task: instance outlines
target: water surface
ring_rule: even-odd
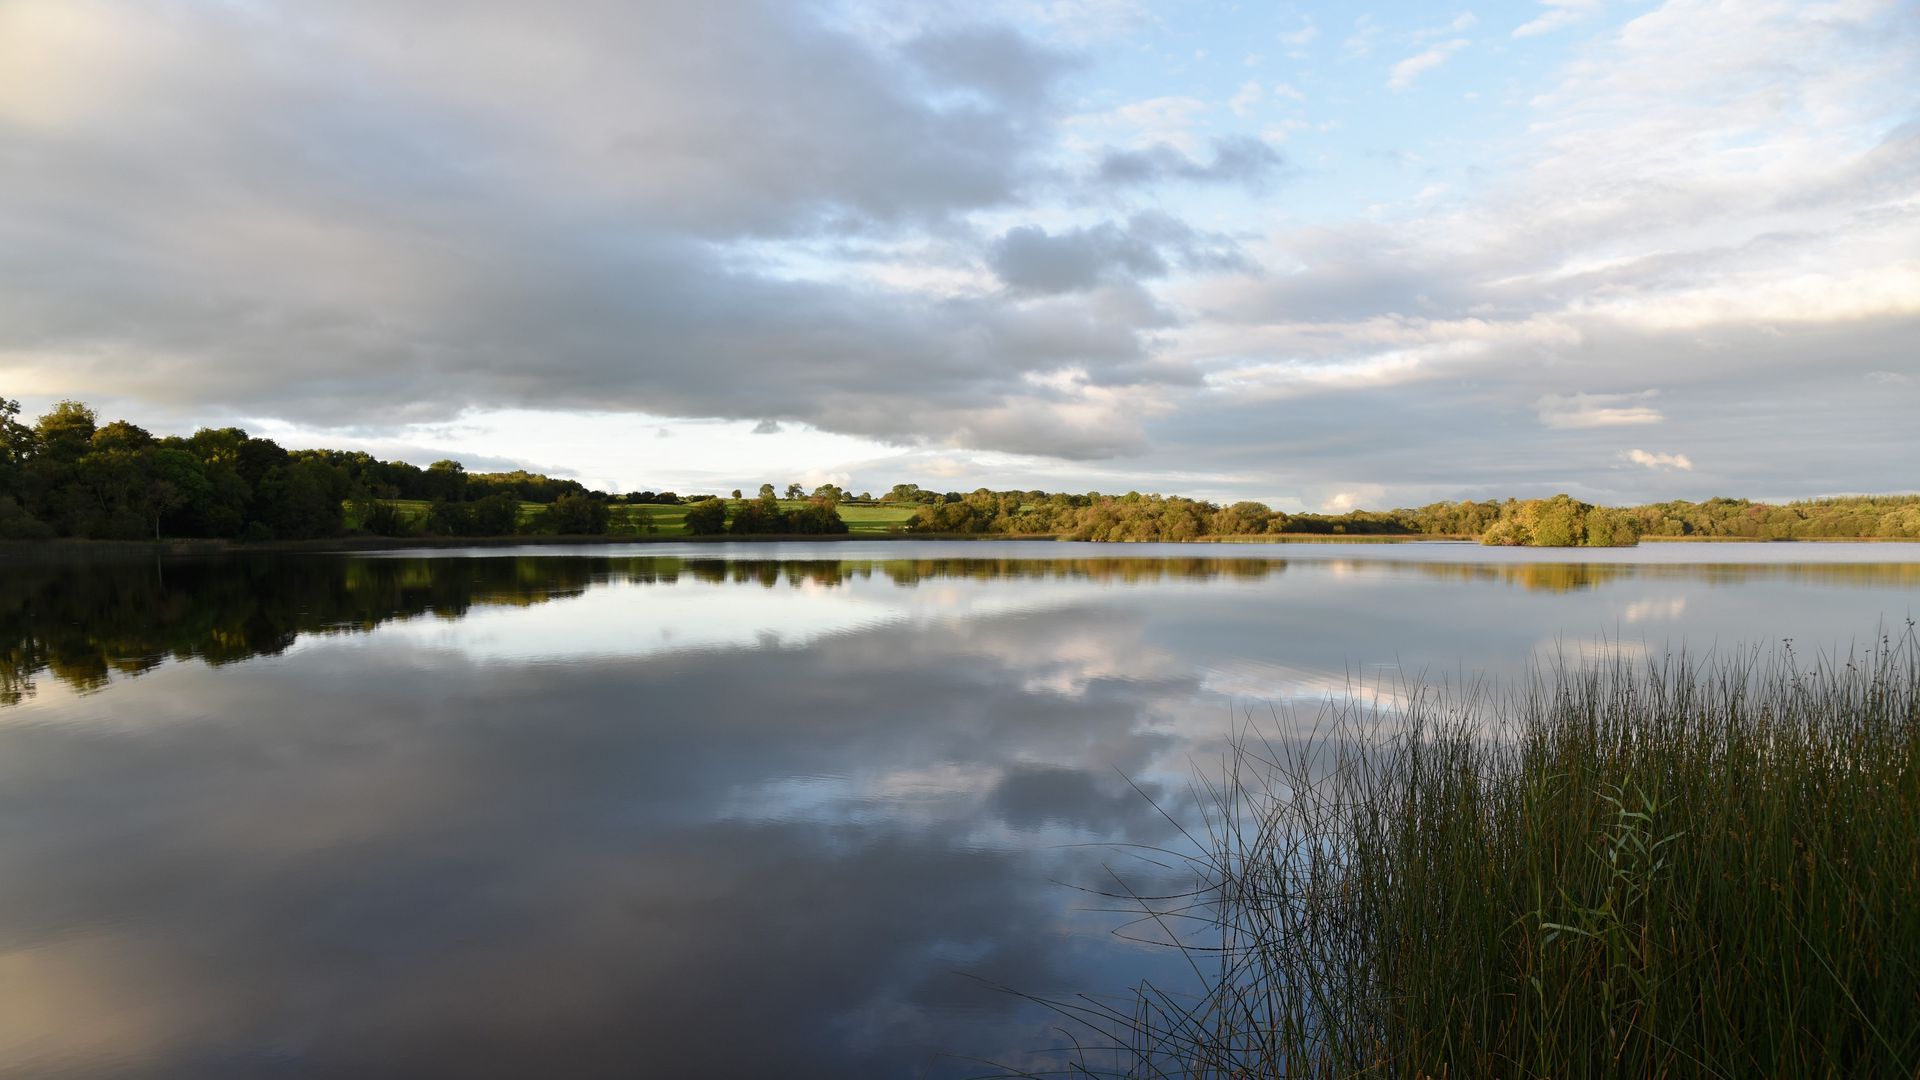
[[[1668,545],[1582,553],[1491,551],[1470,545],[1156,545],[837,543],[670,546],[197,560],[0,570],[0,1075],[26,1077],[979,1075],[981,1058],[1036,1069],[1061,1039],[1045,1012],[994,985],[1059,996],[1185,979],[1177,956],[1132,941],[1089,889],[1165,879],[1126,845],[1175,845],[1191,776],[1218,760],[1237,716],[1312,718],[1320,702],[1356,691],[1387,702],[1413,684],[1513,678],[1553,656],[1724,651],[1792,639],[1796,656],[1843,655],[1920,611],[1920,545]]]

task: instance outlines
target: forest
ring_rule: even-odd
[[[1287,513],[1250,500],[1225,504],[1162,494],[1051,493],[1041,490],[938,492],[903,482],[877,497],[823,484],[809,492],[798,484],[761,484],[757,497],[642,491],[608,494],[575,481],[526,472],[469,473],[459,461],[441,460],[422,467],[353,450],[289,449],[235,427],[202,428],[190,436],[157,436],[123,419],[104,423],[80,402],[62,401],[30,424],[21,421],[19,403],[0,397],[0,540],[219,538],[247,541],[310,539],[348,535],[473,537],[537,534],[823,535],[848,532],[848,519],[859,518],[865,531],[954,536],[1022,536],[1094,541],[1186,541],[1229,538],[1349,536],[1470,538],[1501,546],[1629,546],[1644,537],[1718,539],[1920,538],[1920,495],[1853,496],[1775,504],[1725,497],[1608,508],[1557,495],[1550,498],[1439,502],[1415,508],[1333,514]]]

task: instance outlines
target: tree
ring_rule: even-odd
[[[736,488],[731,491],[731,497],[736,500],[743,498],[742,489]]]
[[[362,530],[373,535],[392,537],[405,535],[410,531],[404,518],[393,504],[383,500],[374,499],[360,502],[355,505],[355,515]]]
[[[725,503],[717,499],[707,499],[692,504],[686,511],[684,522],[688,533],[694,535],[719,535],[726,530],[727,509]]]
[[[153,436],[144,429],[123,420],[118,420],[98,428],[90,439],[93,451],[112,451],[135,452],[151,447],[154,442]]]
[[[805,498],[805,490],[803,486],[797,483],[789,483],[786,488],[785,497],[789,500],[799,500]]]
[[[496,536],[511,535],[518,531],[520,500],[517,494],[509,492],[499,492],[475,501],[468,505],[468,525],[473,536]],[[560,499],[572,499],[580,496],[564,495]]]
[[[727,527],[728,532],[736,534],[759,534],[786,532],[787,518],[771,492],[771,485],[764,485],[762,498],[740,504]]]
[[[327,466],[313,461],[295,460],[272,468],[263,478],[255,499],[264,505],[267,512],[255,521],[276,537],[290,539],[318,538],[337,534],[343,528],[344,514],[340,500],[333,491],[333,476]]]
[[[185,450],[174,447],[161,447],[150,452],[146,487],[141,496],[142,510],[152,519],[155,538],[160,539],[163,521],[172,521],[171,514],[181,513],[179,524],[192,525],[203,519],[214,495],[214,484],[208,477],[204,466]]]
[[[22,493],[23,468],[32,451],[33,431],[17,421],[21,406],[17,401],[0,398],[0,496],[18,498]]]
[[[763,483],[759,488],[758,494],[761,499],[771,499],[775,497],[775,487],[770,483]]]
[[[611,513],[604,502],[584,494],[567,494],[557,499],[549,506],[544,515],[546,525],[554,532],[563,535],[606,534]]]
[[[834,504],[820,500],[813,500],[807,506],[785,513],[784,532],[807,535],[842,534],[848,532],[848,525],[840,516]]]
[[[34,431],[36,447],[40,456],[65,464],[74,464],[91,449],[97,421],[95,411],[78,401],[62,400],[36,422]]]
[[[464,501],[467,496],[468,477],[462,464],[451,460],[440,460],[429,465],[424,478],[428,498],[453,502]]]

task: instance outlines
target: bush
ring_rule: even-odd
[[[53,528],[36,518],[21,507],[17,501],[10,496],[0,495],[0,539],[23,540],[34,540],[51,538],[54,534]]]
[[[411,530],[405,517],[393,504],[380,500],[366,500],[355,504],[355,515],[363,532],[378,536],[396,537],[407,535]]]

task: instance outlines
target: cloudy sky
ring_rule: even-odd
[[[328,0],[0,0],[0,393],[36,410],[71,396],[164,433],[234,422],[293,446],[334,445],[405,458],[546,469],[610,488],[724,489],[773,482],[1164,491],[1330,509],[1565,490],[1598,501],[1914,490],[1920,472],[1920,6],[1909,0],[1303,4],[1185,0],[568,0]]]

